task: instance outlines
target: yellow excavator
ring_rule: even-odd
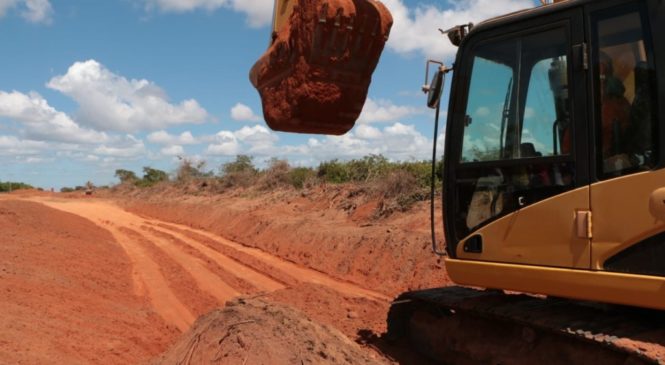
[[[432,359],[449,363],[653,363],[640,351],[613,345],[617,337],[607,334],[626,321],[646,332],[663,324],[652,316],[636,319],[614,307],[603,310],[593,307],[601,303],[665,310],[665,129],[659,121],[665,114],[665,103],[658,103],[665,93],[665,5],[662,0],[570,0],[551,3],[474,24],[461,24],[442,32],[458,49],[454,65],[428,61],[428,70],[435,66],[432,82],[425,86],[429,106],[436,109],[436,124],[446,75],[452,74],[445,135],[443,205],[445,248],[441,253],[433,236],[434,251],[445,256],[445,268],[452,280],[460,285],[493,289],[443,288],[406,293],[395,300],[389,315],[389,334],[408,337]],[[351,129],[361,110],[371,78],[392,26],[390,12],[375,0],[276,0],[272,45],[250,72],[250,78],[261,94],[265,119],[274,130],[304,133],[344,134]],[[578,350],[586,340],[602,346]],[[529,293],[536,295],[507,295],[503,291]]]

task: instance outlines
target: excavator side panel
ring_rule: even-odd
[[[519,210],[482,227],[458,245],[457,258],[462,259],[521,264],[589,269],[590,257],[590,241],[587,233],[586,218],[581,215],[588,211],[589,187],[584,187],[554,197]],[[471,248],[472,240],[482,239],[482,250],[475,252]],[[582,226],[578,227],[579,219],[583,219]]]

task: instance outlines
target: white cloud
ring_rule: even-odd
[[[246,105],[241,103],[237,103],[231,110],[230,114],[232,119],[238,121],[245,121],[256,122],[262,119],[254,113],[250,107]]]
[[[108,156],[114,158],[134,158],[146,154],[146,148],[142,140],[137,139],[131,135],[127,135],[124,139],[118,141],[113,144],[103,144],[96,148],[95,148],[93,152],[98,155]]]
[[[279,148],[274,145],[278,140],[277,135],[261,125],[256,125],[252,127],[246,126],[234,132],[228,131],[221,131],[214,136],[213,141],[208,147],[206,152],[211,155],[223,155],[228,156],[243,153],[261,156],[268,156],[277,152]]]
[[[39,141],[25,140],[17,138],[16,136],[0,135],[0,152],[2,152],[0,155],[31,155],[38,154],[42,152],[48,147],[47,143]]]
[[[0,17],[5,16],[10,9],[18,7],[20,10],[21,16],[26,20],[33,23],[38,23],[49,24],[52,22],[53,10],[49,0],[0,0]]]
[[[191,99],[185,100],[176,105],[169,102],[165,92],[152,82],[144,79],[139,80],[133,79],[129,80],[110,71],[95,60],[89,60],[84,62],[75,62],[68,70],[66,74],[52,78],[46,85],[50,88],[61,92],[75,100],[81,106],[77,116],[77,122],[93,127],[99,130],[134,132],[142,130],[153,130],[186,123],[200,123],[209,118],[207,111],[200,106],[196,100]]]
[[[7,117],[22,123],[26,128],[24,132],[27,137],[40,140],[90,144],[103,142],[108,140],[108,136],[104,133],[81,127],[66,114],[55,109],[39,94],[32,92],[27,95],[16,91],[8,92],[0,91],[0,117]]]
[[[356,127],[355,132],[358,137],[364,139],[378,139],[382,137],[383,136],[382,132],[378,129],[365,124],[361,124]]]
[[[180,156],[184,155],[184,149],[182,146],[178,145],[175,145],[163,148],[162,148],[160,152],[164,155],[171,156]]]
[[[192,145],[200,143],[198,139],[193,136],[191,132],[187,131],[182,133],[179,135],[172,135],[162,129],[161,131],[150,133],[147,137],[148,142],[164,145],[172,145],[176,144],[181,145]]]
[[[144,0],[148,10],[155,9],[165,12],[174,12],[178,13],[187,12],[198,10],[213,11],[223,7],[231,9],[237,12],[244,13],[247,17],[247,23],[252,27],[261,27],[270,24],[272,18],[273,0],[173,0]]]
[[[240,147],[239,143],[236,137],[233,132],[227,131],[221,131],[214,136],[214,142],[207,147],[206,153],[210,155],[219,155],[230,156],[235,155],[239,153]]]
[[[427,57],[451,59],[457,51],[456,47],[452,45],[446,37],[440,34],[438,28],[447,29],[456,25],[465,24],[469,22],[478,23],[489,18],[523,9],[534,7],[534,2],[530,0],[480,0],[458,1],[448,0],[450,8],[445,10],[433,5],[419,5],[413,8],[406,7],[404,0],[382,0],[393,15],[394,23],[387,46],[392,50],[399,53],[420,53]]]
[[[396,105],[390,101],[386,100],[375,100],[368,97],[358,120],[358,123],[394,122],[398,120],[401,120],[411,115],[422,113],[422,109],[409,106],[404,106]]]

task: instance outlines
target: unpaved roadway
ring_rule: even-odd
[[[22,200],[40,204],[69,214],[65,215],[90,222],[101,232],[108,232],[107,240],[96,243],[113,251],[101,255],[127,255],[117,260],[125,259],[129,263],[127,270],[131,276],[127,295],[142,299],[169,328],[176,328],[181,332],[186,331],[199,316],[215,308],[224,306],[225,302],[241,295],[265,295],[291,287],[313,285],[338,293],[340,297],[386,304],[391,299],[380,293],[349,283],[338,280],[320,272],[300,266],[257,249],[247,247],[207,232],[129,213],[111,202],[98,199],[60,199],[51,196],[24,197]],[[83,241],[99,241],[98,237],[85,237],[88,231],[71,228],[67,235]],[[11,339],[0,338],[0,347],[17,348]],[[153,356],[158,346],[164,347],[164,343],[160,343],[151,351],[140,353],[142,357]],[[24,328],[24,335],[29,336],[36,328]],[[8,297],[9,305],[21,307],[21,303],[12,303],[12,299]],[[12,202],[6,197],[1,197],[0,204]],[[94,270],[94,257],[86,257],[92,264],[90,270]],[[25,363],[40,363],[27,356]],[[127,362],[127,357],[118,357],[117,363]],[[89,363],[90,359],[83,358],[74,363]],[[62,217],[53,215],[55,225]],[[109,257],[99,257],[99,261],[112,259]],[[98,294],[108,296],[107,292],[100,290]],[[109,362],[111,358],[103,357],[97,358]],[[46,339],[43,346],[47,348],[50,341]],[[172,336],[161,341],[174,341]],[[34,229],[37,233],[40,229],[38,223]],[[71,265],[77,265],[76,259],[72,259]],[[79,330],[72,325],[70,332]],[[14,328],[20,338],[21,331]],[[30,209],[35,209],[36,204],[32,204]],[[84,313],[87,308],[78,308]],[[90,297],[96,293],[91,289]],[[20,205],[13,209],[23,209]],[[121,308],[118,313],[124,315]]]

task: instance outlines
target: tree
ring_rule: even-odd
[[[180,163],[176,172],[176,180],[179,182],[186,182],[192,179],[198,179],[203,178],[210,177],[214,174],[212,171],[206,172],[203,171],[207,162],[201,161],[196,162],[191,159],[186,157],[178,156]]]
[[[157,183],[168,180],[168,175],[166,172],[146,166],[143,169],[144,175],[142,181],[143,181],[143,185],[147,186],[151,186]]]
[[[138,178],[134,172],[132,171],[121,169],[117,169],[115,172],[115,177],[119,178],[120,182],[123,183],[132,183],[137,182]]]
[[[238,173],[257,173],[258,171],[255,167],[252,162],[253,157],[246,155],[236,155],[236,161],[226,163],[222,165],[221,169],[222,175],[228,175]]]

